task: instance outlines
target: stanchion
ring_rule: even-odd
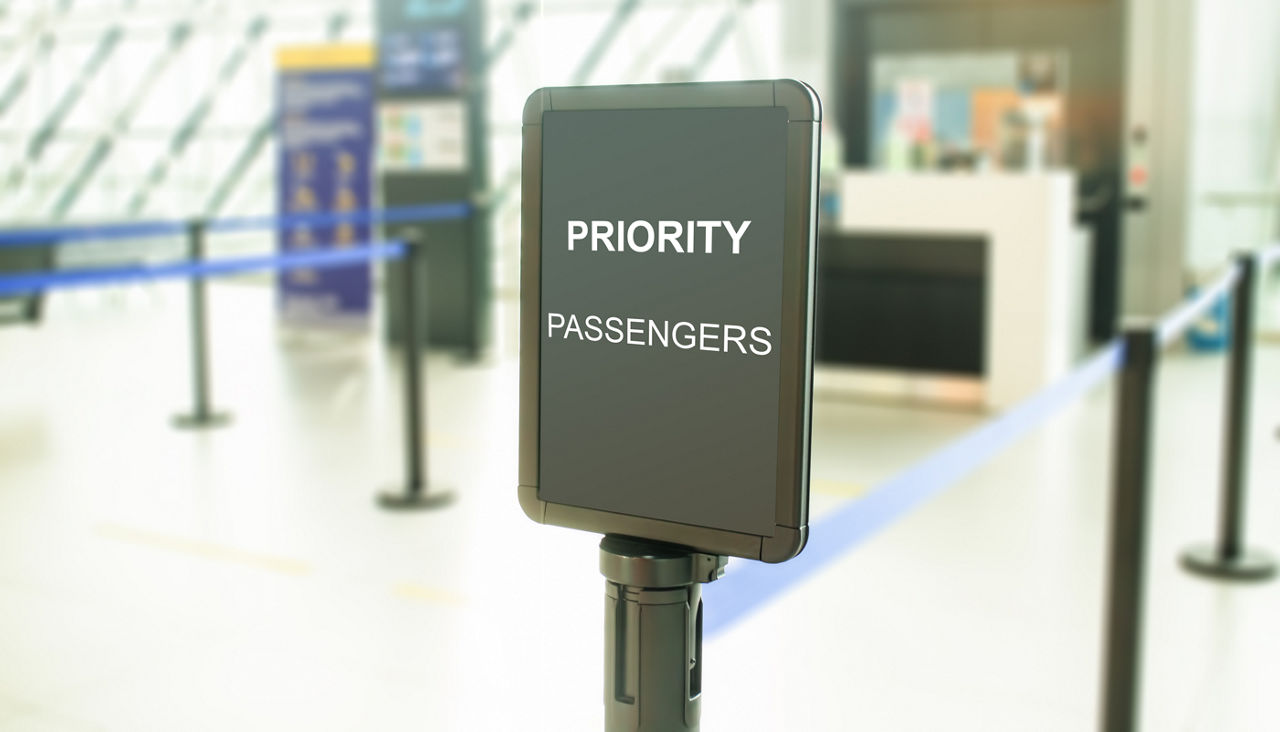
[[[176,415],[173,419],[174,425],[181,428],[200,428],[223,426],[231,420],[229,414],[212,411],[209,389],[208,344],[206,306],[206,284],[204,275],[195,275],[189,278],[188,286],[189,294],[193,406],[192,413]],[[189,222],[187,228],[190,262],[198,264],[205,260],[205,243],[206,223],[198,219]]]
[[[1275,559],[1264,551],[1246,546],[1244,538],[1246,519],[1246,488],[1248,468],[1248,451],[1254,332],[1255,297],[1258,263],[1254,254],[1241,254],[1236,257],[1241,272],[1232,306],[1231,345],[1227,373],[1227,395],[1224,419],[1219,527],[1216,543],[1192,546],[1182,554],[1182,565],[1191,572],[1208,577],[1237,580],[1265,580],[1276,575]]]
[[[605,624],[605,732],[695,732],[699,729],[702,676],[702,617],[701,584],[722,577],[727,557],[694,552],[685,548],[607,534],[600,543],[600,570],[607,580]]]
[[[1102,691],[1102,731],[1107,732],[1132,732],[1137,729],[1141,698],[1140,689],[1148,512],[1149,477],[1155,368],[1158,355],[1155,327],[1149,322],[1129,322],[1123,330],[1124,362],[1118,384],[1114,440],[1109,568],[1104,655],[1104,687]]]
[[[405,257],[400,264],[401,282],[401,303],[404,337],[402,344],[403,353],[405,485],[400,489],[379,493],[378,500],[380,505],[389,509],[422,509],[438,507],[450,503],[453,497],[450,493],[438,491],[428,494],[425,486],[427,470],[423,437],[425,431],[424,400],[421,384],[423,365],[417,319],[417,284],[424,281],[419,270],[421,258],[421,232],[416,229],[408,229],[401,233],[405,246]]]

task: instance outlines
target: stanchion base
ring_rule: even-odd
[[[445,507],[453,502],[455,497],[452,492],[438,490],[434,491],[411,492],[403,490],[385,491],[377,495],[377,502],[383,508],[390,510],[426,510]]]
[[[1246,548],[1239,556],[1229,559],[1222,557],[1217,547],[1212,545],[1199,545],[1190,548],[1182,554],[1181,563],[1184,568],[1193,573],[1215,578],[1244,581],[1262,581],[1270,579],[1276,574],[1277,566],[1274,558],[1264,551]]]
[[[173,426],[180,429],[194,429],[213,428],[225,426],[231,422],[231,415],[227,413],[212,413],[207,415],[187,414],[176,414],[172,419]]]

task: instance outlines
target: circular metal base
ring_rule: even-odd
[[[444,507],[452,503],[455,497],[451,492],[438,490],[430,492],[423,491],[417,492],[411,492],[403,490],[385,491],[377,495],[377,502],[381,507],[391,510],[426,510]]]
[[[1246,548],[1239,556],[1228,559],[1223,557],[1216,546],[1208,545],[1199,545],[1190,548],[1183,552],[1181,559],[1182,566],[1192,573],[1215,578],[1245,581],[1263,581],[1272,578],[1276,573],[1277,566],[1274,558],[1264,551]]]
[[[213,428],[225,426],[231,422],[231,415],[227,413],[212,413],[207,415],[185,414],[175,415],[172,419],[173,426],[180,429],[194,429]]]

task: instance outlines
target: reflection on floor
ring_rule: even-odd
[[[278,333],[268,292],[250,285],[213,286],[214,401],[235,413],[231,426],[208,432],[174,431],[167,420],[188,403],[184,299],[180,285],[57,296],[41,329],[0,329],[0,730],[600,730],[602,595],[594,536],[531,524],[515,504],[516,370],[507,356],[466,368],[444,354],[427,358],[431,487],[452,489],[459,500],[437,513],[387,513],[374,507],[374,492],[396,482],[400,467],[398,360],[369,336]],[[1108,463],[1109,396],[1104,389],[1023,440],[995,461],[795,590],[707,645],[703,727],[707,730],[1081,730],[1095,727]],[[1207,537],[1213,525],[1222,359],[1182,355],[1169,359],[1161,387],[1146,667],[1147,730],[1280,730],[1280,705],[1271,687],[1280,675],[1280,584],[1234,587],[1190,578],[1174,564],[1181,545]],[[813,511],[821,513],[908,465],[981,421],[977,415],[823,400],[816,406]],[[1251,531],[1258,542],[1280,550],[1280,446],[1273,437],[1280,401],[1280,348],[1260,354],[1254,451]]]

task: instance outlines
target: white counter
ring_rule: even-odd
[[[1067,372],[1083,341],[1087,255],[1087,238],[1078,234],[1074,222],[1074,176],[1068,172],[1028,174],[920,174],[849,172],[841,180],[838,228],[847,233],[978,235],[987,239],[986,293],[985,372],[971,391],[973,400],[994,410],[1011,406]],[[948,395],[965,394],[964,378],[951,375],[900,374],[905,383],[932,376],[943,386],[931,390],[908,386],[906,391],[920,397],[948,400]],[[818,388],[840,383],[843,368],[821,367],[818,376]],[[865,374],[883,381],[894,374]]]

